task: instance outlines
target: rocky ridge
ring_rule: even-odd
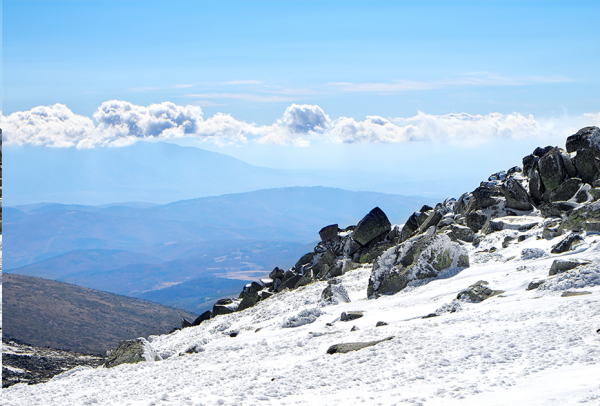
[[[321,240],[313,251],[302,256],[292,268],[285,270],[276,267],[268,277],[246,285],[238,297],[221,299],[214,304],[212,312],[207,311],[192,322],[183,319],[182,328],[196,326],[216,316],[244,310],[278,293],[296,289],[315,282],[327,280],[331,282],[322,294],[324,304],[334,304],[348,300],[342,285],[336,286],[336,278],[362,264],[373,264],[366,297],[372,299],[397,293],[411,285],[416,286],[434,278],[449,277],[469,267],[470,261],[466,245],[471,244],[476,247],[490,234],[506,230],[501,246],[505,248],[530,238],[529,230],[543,228],[543,237],[547,239],[565,235],[552,249],[553,254],[571,251],[583,240],[579,233],[600,231],[600,130],[596,127],[585,127],[567,139],[566,150],[558,147],[536,148],[533,153],[523,158],[522,167],[518,166],[493,174],[472,192],[465,193],[457,199],[449,198],[433,207],[425,206],[410,216],[403,226],[392,226],[384,212],[376,206],[355,226],[341,228],[336,224],[325,226],[319,232]],[[465,300],[478,302],[503,292],[490,289],[486,281],[480,281],[457,296],[457,301]],[[552,266],[549,277],[574,268],[582,264],[560,265]],[[455,311],[459,304],[448,304],[447,307],[425,317],[429,317],[449,311]],[[534,249],[526,249],[521,254],[524,258],[538,255]],[[491,247],[478,253],[492,255],[499,247]],[[543,285],[543,281],[533,281],[529,288],[538,288]],[[145,359],[141,356],[144,346],[139,346],[140,354],[135,358],[136,362]],[[113,359],[107,366],[119,365],[120,361]],[[133,362],[129,356],[122,362]],[[131,345],[124,341],[123,346]]]

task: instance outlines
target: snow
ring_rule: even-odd
[[[372,266],[361,266],[337,278],[347,291],[352,302],[318,307],[327,282],[317,282],[290,292],[279,293],[244,311],[221,316],[169,335],[149,337],[147,346],[164,360],[121,365],[114,368],[82,368],[64,373],[44,384],[30,386],[19,384],[3,390],[3,406],[156,405],[359,405],[571,405],[600,405],[600,319],[600,235],[588,234],[577,250],[561,254],[549,254],[549,249],[563,237],[550,240],[540,239],[543,227],[539,225],[523,233],[513,230],[505,230],[487,235],[477,248],[465,243],[463,247],[470,255],[471,267],[414,285],[394,295],[368,301],[366,293]],[[488,281],[490,289],[505,291],[478,304],[460,301],[453,313],[450,306],[457,294],[480,280]],[[333,344],[380,340],[390,336],[396,338],[358,351],[329,355],[325,352]],[[547,276],[551,265],[556,258],[588,260],[592,263],[552,277]],[[348,322],[339,321],[341,312],[364,311],[364,317]],[[528,239],[500,247],[506,236],[527,235]],[[523,249],[541,249],[547,255],[522,258]],[[560,297],[566,289],[593,293],[585,296]],[[546,279],[541,289],[525,291],[530,281]],[[292,319],[313,321],[286,327]],[[498,248],[494,253],[478,252],[492,247]],[[377,321],[386,321],[388,325],[375,328]],[[199,352],[185,353],[194,346],[201,348]],[[421,317],[435,312],[441,315],[425,319]],[[239,333],[235,338],[228,335],[234,331]]]

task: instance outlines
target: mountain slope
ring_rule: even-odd
[[[18,275],[3,274],[3,335],[35,345],[71,350],[87,353],[101,353],[116,346],[122,340],[153,334],[163,334],[179,326],[182,317],[195,318],[194,314],[181,310],[167,307],[154,303],[107,293],[49,280]]]

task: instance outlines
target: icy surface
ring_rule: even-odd
[[[515,236],[515,229],[489,234],[476,249],[467,244],[472,267],[375,300],[366,300],[366,293],[371,267],[363,265],[339,278],[348,292],[352,302],[318,308],[325,282],[318,282],[290,292],[279,293],[249,309],[216,318],[169,335],[149,337],[149,344],[163,361],[118,366],[114,368],[81,369],[60,375],[47,383],[33,386],[17,385],[3,390],[3,406],[158,405],[441,405],[600,405],[600,330],[599,235],[588,235],[575,252],[524,259],[521,255],[523,248],[538,248],[547,252],[558,240],[537,239],[543,230],[539,227],[527,232],[527,240],[500,247],[506,236]],[[506,291],[479,303],[461,302],[454,313],[447,307],[460,292],[480,280],[487,281],[491,289]],[[327,355],[326,350],[333,344],[379,340],[390,336],[397,337],[365,349],[344,354]],[[556,258],[591,260],[590,264],[550,278],[547,273]],[[363,310],[364,316],[351,322],[339,322],[340,313]],[[590,296],[560,297],[565,289],[590,291]],[[525,291],[531,280],[547,280],[542,289]],[[293,318],[297,320],[314,319],[311,323],[284,328]],[[184,352],[195,344],[205,350],[190,354]],[[437,311],[441,316],[425,319],[421,317]],[[493,254],[474,252],[497,247]],[[488,255],[486,261],[474,262],[473,258]],[[386,321],[388,325],[375,328],[377,321]],[[233,330],[239,333],[235,338],[228,336]],[[359,330],[350,332],[355,324]]]

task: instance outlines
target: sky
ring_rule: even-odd
[[[31,145],[59,148],[95,148],[127,146],[141,139],[172,142],[221,152],[257,165],[281,168],[308,169],[351,168],[367,154],[371,170],[409,172],[422,155],[434,173],[452,165],[452,154],[467,156],[493,153],[496,166],[499,153],[515,164],[536,145],[564,145],[564,139],[585,125],[600,125],[599,31],[584,16],[600,15],[600,2],[446,2],[186,1],[7,1],[2,2],[3,32],[2,128],[4,146]]]

